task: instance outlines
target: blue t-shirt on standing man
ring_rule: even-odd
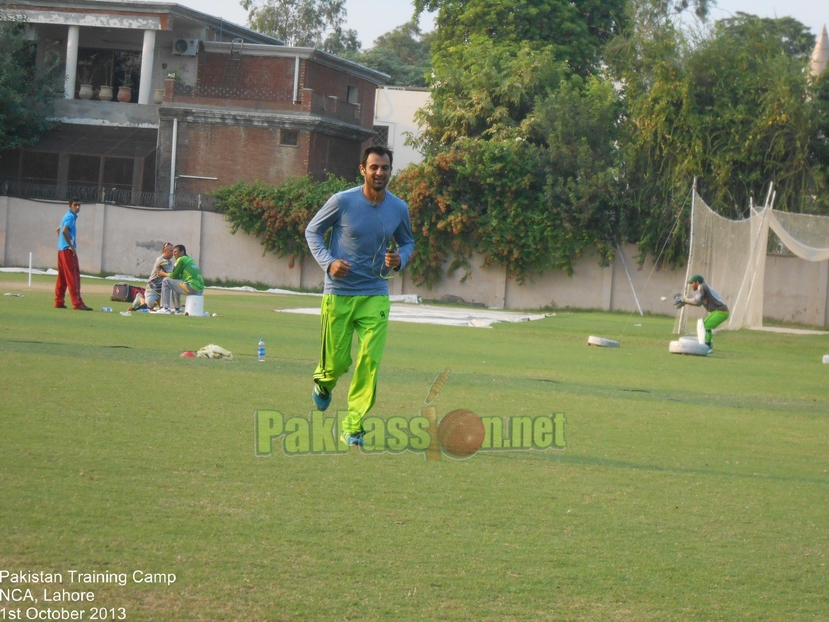
[[[76,249],[76,226],[77,214],[70,209],[62,219],[58,233],[58,250],[61,251],[70,248]],[[69,231],[69,236],[72,242],[71,246],[67,243],[63,233],[64,227],[68,227]]]

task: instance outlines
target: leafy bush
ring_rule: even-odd
[[[219,210],[224,213],[227,221],[231,223],[231,233],[235,234],[240,229],[246,233],[259,237],[265,253],[272,252],[281,257],[289,257],[291,268],[297,259],[301,261],[309,252],[304,234],[307,223],[333,194],[352,187],[355,183],[330,175],[326,181],[318,182],[307,176],[293,178],[278,186],[272,186],[259,182],[253,184],[242,182],[221,188],[214,193]]]

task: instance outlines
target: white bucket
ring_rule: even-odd
[[[190,316],[202,316],[204,311],[204,297],[200,295],[187,295],[185,303],[185,312]]]
[[[824,364],[829,364],[829,355],[824,355],[822,360]]]

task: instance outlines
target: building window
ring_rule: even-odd
[[[354,86],[347,86],[347,102],[351,104],[358,104],[359,102],[358,87]]]
[[[386,147],[388,146],[389,130],[389,126],[373,126],[373,128],[375,135],[372,141],[372,146],[379,146]]]
[[[103,176],[103,186],[107,189],[117,189],[132,190],[135,160],[131,158],[116,158],[104,157]]]
[[[69,162],[69,170],[68,185],[73,186],[98,186],[100,177],[101,157],[97,156],[74,155],[70,155]]]
[[[290,130],[282,129],[280,132],[280,137],[279,144],[287,146],[298,146],[298,136],[299,132],[296,130]]]
[[[22,157],[23,161],[22,166],[22,181],[26,183],[41,184],[47,184],[51,185],[57,183],[59,162],[59,153],[49,153],[22,151]]]

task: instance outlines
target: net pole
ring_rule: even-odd
[[[694,256],[694,248],[696,221],[697,179],[694,176],[692,187],[691,224],[689,238],[689,256],[686,268],[686,273],[682,287],[682,296],[684,297],[686,284],[690,276],[691,267]],[[682,334],[686,323],[686,309],[684,305],[680,310],[675,330],[675,334]]]

